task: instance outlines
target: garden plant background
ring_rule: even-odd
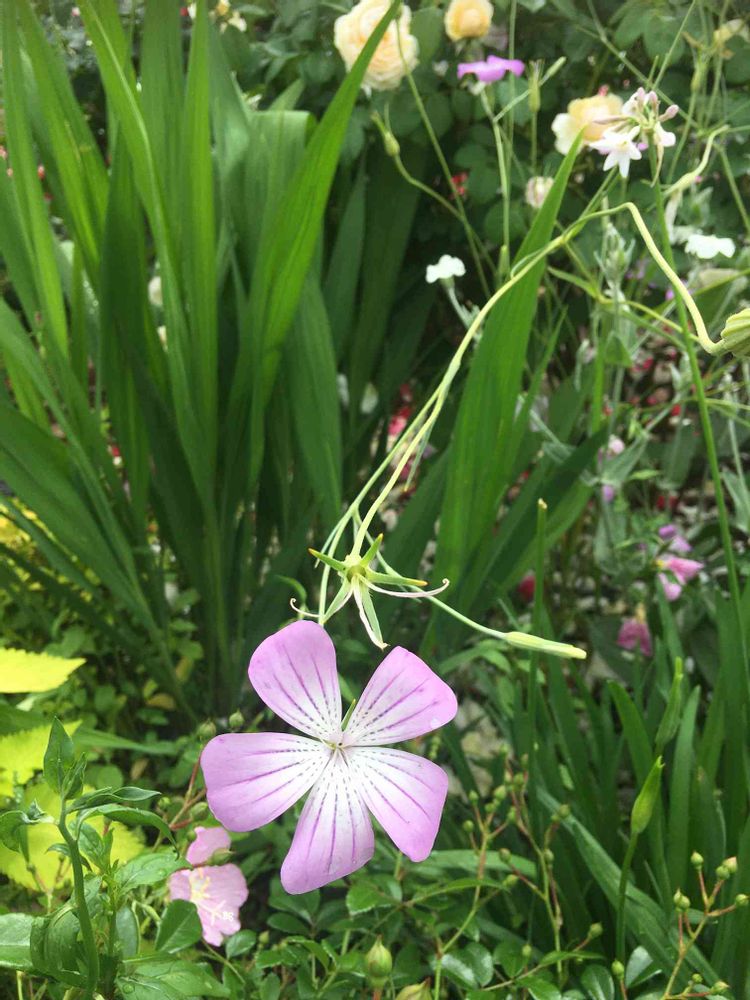
[[[175,0],[6,0],[1,9],[0,346],[0,997],[24,1000],[324,997],[627,1000],[750,995],[750,689],[749,420],[750,298],[750,21],[743,0],[500,0],[206,3],[181,8]]]

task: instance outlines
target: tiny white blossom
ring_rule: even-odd
[[[364,415],[369,415],[374,411],[378,404],[379,397],[376,387],[369,381],[365,387],[360,404],[360,412]]]
[[[606,171],[617,165],[620,173],[624,179],[628,176],[631,160],[639,160],[643,157],[633,139],[639,134],[640,128],[631,128],[627,133],[610,129],[606,131],[600,140],[594,141],[590,145],[599,152],[607,155],[602,168]]]
[[[553,184],[553,179],[549,177],[536,176],[529,179],[525,188],[525,200],[528,205],[535,209],[540,209]]]
[[[732,239],[727,237],[722,238],[712,235],[706,235],[699,232],[695,232],[690,235],[685,244],[685,251],[701,259],[709,260],[720,254],[730,258],[734,256],[736,247]]]
[[[458,258],[450,255],[442,255],[436,264],[428,265],[426,269],[426,279],[427,283],[434,283],[439,280],[444,281],[450,281],[455,277],[461,277],[465,275],[466,271],[464,263]]]

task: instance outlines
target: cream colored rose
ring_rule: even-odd
[[[399,19],[390,23],[370,62],[362,84],[375,90],[389,90],[398,87],[405,75],[416,67],[418,60],[418,42],[410,32],[411,11],[404,3]],[[337,18],[334,25],[334,43],[349,71],[372,33],[390,6],[388,0],[361,0],[350,12]]]
[[[556,137],[555,147],[560,153],[567,154],[579,132],[584,128],[583,137],[584,145],[601,139],[609,124],[597,120],[620,114],[623,102],[617,95],[608,94],[573,100],[568,105],[567,113],[558,114],[553,121],[552,129]]]
[[[452,0],[446,12],[444,21],[446,33],[453,42],[468,38],[480,38],[485,36],[488,32],[492,23],[493,13],[493,7],[489,0]]]

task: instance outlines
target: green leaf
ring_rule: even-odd
[[[24,971],[31,971],[30,939],[31,929],[34,919],[31,915],[16,913],[0,914],[0,968],[13,969]]]
[[[143,961],[141,960],[126,962],[127,974],[135,983],[149,986],[155,982],[164,987],[170,997],[173,991],[178,997],[229,997],[228,989],[216,981],[211,972],[209,966],[203,963],[167,958],[159,953]],[[124,995],[129,997],[139,995],[125,990]],[[145,994],[151,1000],[152,994]]]
[[[257,935],[254,931],[248,930],[241,930],[225,940],[225,949],[226,957],[230,960],[243,955],[250,951],[256,943]]]
[[[588,992],[592,1000],[614,1000],[615,996],[615,987],[611,976],[608,970],[602,966],[598,965],[586,966],[581,976],[581,982]]]
[[[491,953],[480,944],[473,942],[464,948],[443,956],[441,960],[441,965],[445,973],[459,985],[468,988],[473,988],[485,986],[490,982],[493,972],[493,963]]]
[[[79,815],[81,820],[95,814],[101,815],[128,825],[144,825],[154,827],[164,836],[173,841],[174,839],[172,832],[163,819],[152,812],[145,810],[125,807],[116,803],[111,803],[82,810]]]
[[[140,886],[156,885],[165,881],[170,875],[179,870],[190,867],[186,861],[180,858],[172,851],[155,852],[145,853],[129,861],[115,872],[115,880],[123,892],[128,892]]]
[[[44,757],[43,770],[45,780],[51,789],[56,792],[61,792],[67,775],[73,766],[74,758],[73,742],[58,719],[56,717],[53,721],[47,746]]]
[[[393,900],[388,898],[378,887],[370,883],[358,883],[348,890],[346,897],[346,904],[350,914],[355,915],[367,912],[375,908],[386,905],[392,905]]]
[[[533,1000],[561,1000],[562,995],[558,987],[548,981],[537,975],[529,975],[519,980],[519,984],[523,986],[529,993]]]
[[[140,943],[140,930],[137,918],[130,906],[124,905],[118,911],[116,917],[116,926],[122,957],[126,959],[137,955]]]
[[[169,904],[162,917],[157,934],[155,945],[157,951],[173,954],[193,945],[201,938],[202,931],[201,924],[195,904],[184,899],[175,899]]]

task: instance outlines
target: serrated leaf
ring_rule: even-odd
[[[34,653],[12,648],[1,648],[0,653],[0,693],[26,693],[47,691],[58,687],[79,667],[85,663],[84,659],[68,659],[43,653]]]

